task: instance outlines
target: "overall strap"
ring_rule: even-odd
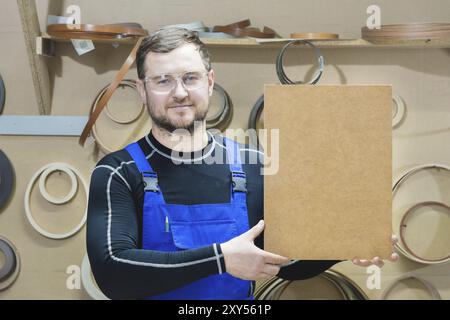
[[[136,165],[141,174],[144,185],[144,192],[150,196],[152,201],[155,201],[159,203],[164,203],[163,195],[159,187],[157,174],[153,169],[150,164],[141,148],[137,142],[134,142],[126,147],[125,149],[131,156],[135,162]],[[144,198],[147,199],[147,196]]]
[[[239,144],[231,139],[224,138],[224,142],[227,152],[227,161],[229,162],[232,185],[231,186],[231,201],[237,201],[246,204],[246,195],[247,191],[246,186],[246,175],[242,168],[241,160],[240,155]]]

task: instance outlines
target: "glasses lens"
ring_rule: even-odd
[[[176,79],[173,76],[169,75],[160,75],[162,76],[158,76],[151,78],[150,77],[150,81],[151,89],[157,92],[167,92],[171,91],[176,83]]]
[[[186,89],[189,90],[194,90],[200,88],[204,83],[204,73],[198,72],[191,72],[184,74],[182,79]]]
[[[186,90],[195,90],[201,88],[205,83],[206,73],[198,72],[189,72],[177,77],[167,74],[159,76],[148,78],[149,85],[151,90],[155,92],[162,93],[168,93],[177,87],[177,78],[181,78],[182,83]]]

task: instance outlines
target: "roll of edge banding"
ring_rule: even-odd
[[[433,300],[441,300],[441,297],[438,291],[435,287],[425,280],[415,275],[408,274],[400,277],[396,279],[388,285],[388,286],[383,292],[380,298],[380,300],[388,300],[387,298],[397,284],[402,281],[408,280],[412,280],[416,281],[426,288],[426,289],[430,294]]]
[[[192,22],[183,24],[177,24],[165,26],[164,28],[181,28],[193,31],[203,31],[203,32],[207,30],[207,28],[203,22],[201,21],[196,21]]]
[[[0,76],[0,114],[2,114],[4,108],[6,92],[3,79],[1,75]]]
[[[332,270],[328,270],[317,276],[331,283],[337,290],[344,300],[367,300],[368,298],[366,294],[351,280],[339,272]],[[261,284],[255,292],[255,299],[262,300],[278,300],[282,296],[283,292],[293,281],[286,280],[276,277],[272,277]]]
[[[9,240],[2,236],[0,236],[0,250],[3,254],[5,258],[5,262],[0,271],[0,291],[4,290],[11,286],[17,278],[19,274],[20,270],[20,258],[17,250],[13,244]]]
[[[443,203],[435,201],[427,201],[421,202],[416,204],[410,208],[404,213],[399,226],[399,230],[400,240],[405,249],[408,256],[411,256],[416,259],[416,261],[423,263],[442,263],[450,261],[450,254],[442,258],[436,259],[427,259],[416,254],[410,247],[407,242],[405,238],[405,229],[407,226],[407,221],[410,215],[416,211],[419,208],[427,206],[437,206],[446,210],[449,215],[450,213],[450,207]]]
[[[335,40],[339,39],[339,35],[338,34],[330,33],[308,32],[305,32],[301,33],[291,33],[290,36],[291,39],[298,39],[317,40]]]
[[[392,127],[395,128],[399,126],[405,115],[405,111],[406,111],[405,105],[402,99],[399,95],[395,94],[394,93],[392,98],[393,102],[393,112]]]
[[[136,121],[141,117],[145,108],[145,104],[141,104],[140,110],[138,114],[130,119],[124,120],[118,119],[117,117],[113,116],[109,109],[108,105],[105,106],[106,111],[106,115],[114,122],[120,124],[130,124]],[[96,123],[92,127],[92,135],[96,143],[99,148],[103,153],[108,154],[114,151],[102,141],[98,133]],[[102,98],[106,93],[110,85],[108,84],[99,92],[91,106],[90,114],[93,114]],[[128,87],[137,91],[136,80],[124,79],[119,83],[118,87]]]
[[[129,119],[120,119],[114,116],[109,109],[109,105],[108,103],[105,107],[105,112],[108,117],[114,122],[118,123],[119,124],[129,124],[135,122],[142,114],[145,108],[145,106],[142,102],[139,113]],[[137,92],[136,80],[125,79],[123,80],[122,80],[118,87],[125,88],[123,87],[128,87],[136,91]],[[109,86],[109,85],[102,89],[102,90],[98,95],[95,102],[95,105],[97,105],[98,101],[105,93]]]
[[[63,204],[69,202],[75,195],[77,191],[78,187],[78,182],[76,177],[72,170],[65,165],[58,164],[54,164],[43,171],[39,178],[39,189],[43,197],[49,202],[53,204]],[[57,198],[49,194],[46,189],[45,184],[46,180],[49,175],[56,171],[61,171],[67,174],[71,181],[71,189],[65,197],[61,198]]]
[[[4,152],[0,149],[0,212],[8,202],[12,193],[14,186],[15,175],[13,167],[10,161]]]
[[[249,117],[248,124],[248,129],[253,130],[255,131],[251,133],[250,138],[250,143],[259,149],[263,149],[261,145],[260,144],[259,137],[258,122],[260,117],[261,117],[264,107],[264,95],[261,95],[255,103],[251,110]]]
[[[87,218],[88,186],[86,182],[79,171],[71,165],[63,163],[50,163],[39,169],[32,177],[26,189],[24,201],[25,211],[27,219],[33,228],[42,235],[51,239],[65,239],[77,233],[85,224]],[[66,172],[71,170],[73,174],[69,174],[70,177],[75,174],[80,180],[85,190],[86,198],[86,209],[80,223],[70,230],[70,231],[62,233],[51,233],[40,226],[33,217],[30,204],[30,197],[33,186],[40,175],[44,173],[48,174],[40,180],[40,184],[44,185],[47,175],[54,171],[58,171],[59,170]],[[61,200],[48,195],[48,199],[53,203],[60,204],[70,201],[69,196],[73,193],[75,196],[76,188],[75,186],[75,192],[73,192],[74,186],[72,183],[72,188],[69,194]]]
[[[92,275],[89,259],[87,254],[85,254],[83,258],[81,269],[81,278],[83,286],[85,290],[92,299],[97,300],[109,300],[101,291],[95,284]]]
[[[295,81],[295,82],[288,78],[284,70],[283,63],[284,55],[287,48],[294,44],[305,44],[313,48],[317,58],[318,62],[318,67],[316,73],[311,81],[307,83],[312,85],[318,83],[323,73],[324,65],[324,59],[321,53],[319,48],[317,48],[314,44],[309,41],[305,40],[292,40],[285,44],[279,53],[276,59],[276,68],[277,74],[279,79],[282,84],[306,84],[302,81]]]
[[[371,42],[380,43],[387,43],[404,40],[424,40],[428,41],[432,39],[448,39],[450,36],[450,23],[410,23],[408,24],[402,24],[382,25],[378,28],[372,29],[366,26],[361,28],[361,38]]]
[[[394,247],[398,250],[397,251],[410,260],[424,264],[440,264],[447,263],[450,259],[450,255],[442,258],[443,259],[425,259],[421,257],[417,254],[412,251],[408,246],[402,247],[403,244],[405,244],[404,235],[402,230],[402,223],[404,223],[405,215],[409,215],[416,207],[428,202],[424,202],[415,205],[403,214],[399,228],[399,234],[400,242],[395,243]],[[408,178],[417,173],[424,170],[428,170],[433,169],[446,171],[450,173],[450,167],[445,165],[439,164],[427,164],[415,167],[409,170],[400,177],[394,185],[392,191],[393,198],[400,187]],[[447,205],[443,204],[441,206],[447,207]],[[438,202],[432,202],[436,204]]]
[[[215,92],[216,92],[221,96],[223,100],[223,104],[220,108],[220,111],[216,113],[211,115],[207,115],[206,122],[206,129],[216,128],[220,130],[224,129],[228,123],[231,117],[232,111],[232,102],[230,97],[223,87],[216,83],[215,83],[213,88]]]

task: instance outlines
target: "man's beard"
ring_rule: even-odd
[[[158,115],[154,113],[153,109],[149,106],[149,112],[154,124],[159,127],[172,134],[176,129],[182,129],[186,130],[191,134],[193,134],[196,127],[196,122],[202,122],[202,124],[205,119],[208,111],[207,107],[204,111],[199,111],[198,107],[195,110],[194,119],[188,123],[183,125],[184,124],[176,124],[169,120],[166,116],[162,115]]]

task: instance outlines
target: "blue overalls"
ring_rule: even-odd
[[[150,165],[138,143],[132,143],[125,148],[130,154],[142,175],[144,182],[143,224],[142,245],[143,249],[163,251],[177,251],[202,247],[225,242],[249,230],[248,215],[246,200],[246,178],[241,165],[238,143],[225,137],[224,142],[227,152],[227,158],[230,165],[230,177],[231,198],[229,203],[185,205],[175,204],[166,204],[161,190],[158,185],[157,174]],[[225,273],[209,276],[167,293],[146,298],[155,300],[214,299],[253,299],[251,292],[251,281],[242,280]]]

